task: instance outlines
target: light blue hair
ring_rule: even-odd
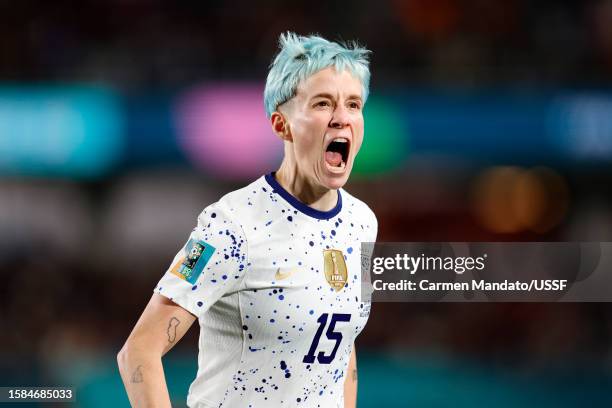
[[[339,72],[347,69],[362,83],[362,97],[364,104],[368,98],[370,77],[369,64],[369,58],[370,51],[361,47],[355,43],[343,44],[332,42],[315,35],[304,37],[291,32],[281,34],[279,41],[280,50],[271,65],[267,78],[264,93],[264,101],[267,118],[270,118],[273,112],[282,104],[294,97],[299,83],[322,69],[332,66]]]

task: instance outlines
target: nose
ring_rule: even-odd
[[[348,125],[349,121],[349,116],[346,108],[340,105],[335,108],[332,116],[329,126],[333,128],[337,128],[339,129],[343,128]]]

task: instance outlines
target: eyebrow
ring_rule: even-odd
[[[311,97],[310,100],[312,100],[318,98],[327,98],[333,100],[334,98],[332,94],[328,93],[320,93]],[[361,96],[357,95],[349,95],[347,99],[349,100],[353,100],[355,99],[360,101],[362,100]]]

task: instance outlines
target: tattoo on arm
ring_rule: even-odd
[[[141,370],[142,366],[143,365],[138,365],[136,369],[132,375],[131,380],[132,383],[142,383],[143,381],[143,375]]]
[[[169,343],[173,343],[176,339],[176,330],[180,322],[176,317],[172,317],[169,322],[168,328],[167,329],[168,341]]]
[[[352,374],[352,378],[354,382],[357,382],[358,377],[357,374],[357,370],[355,369],[353,369]]]

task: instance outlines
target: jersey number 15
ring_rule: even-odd
[[[336,322],[349,322],[351,318],[350,314],[340,314],[333,313],[326,333],[326,337],[330,340],[335,340],[335,345],[330,355],[326,356],[324,352],[320,351],[316,357],[317,361],[322,364],[330,364],[334,359],[343,337],[342,333],[334,331]],[[308,354],[304,356],[303,363],[314,363],[315,359],[315,354],[320,338],[327,323],[328,317],[328,313],[323,313],[318,319],[319,326],[309,350]]]

